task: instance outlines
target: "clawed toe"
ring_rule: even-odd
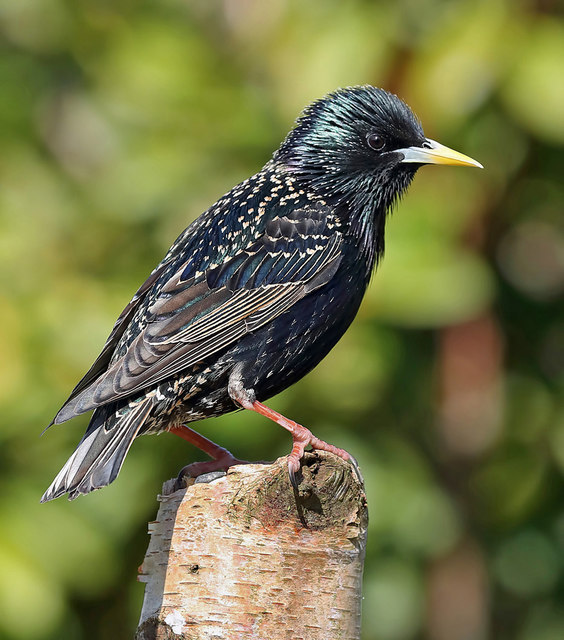
[[[288,470],[290,482],[295,492],[298,492],[299,488],[299,484],[301,480],[301,466],[299,460],[296,466],[294,459],[293,461],[291,458],[288,463]]]
[[[360,484],[364,486],[364,479],[361,472],[358,462],[355,457],[354,458],[351,454],[347,454],[349,455],[349,461]]]
[[[299,433],[294,435],[293,447],[288,459],[288,469],[290,482],[295,491],[298,491],[299,482],[301,481],[301,460],[304,454],[305,448],[310,445],[313,450],[320,450],[330,452],[346,461],[350,463],[357,478],[360,484],[364,484],[364,482],[358,463],[354,457],[344,450],[329,444],[313,436],[309,430],[299,425],[300,429]]]
[[[226,471],[233,466],[243,464],[248,464],[248,461],[240,460],[230,454],[217,459],[207,461],[195,462],[187,465],[181,469],[178,475],[178,481],[182,481],[185,477],[196,478],[204,474],[205,474],[217,471]]]

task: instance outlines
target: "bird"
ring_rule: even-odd
[[[40,500],[44,503],[67,493],[70,500],[113,483],[135,438],[165,431],[178,435],[204,451],[211,460],[189,464],[184,471],[193,476],[213,470],[224,470],[242,461],[187,425],[192,422],[242,409],[254,411],[278,423],[292,434],[292,449],[287,461],[290,480],[296,488],[305,447],[332,452],[359,468],[351,454],[314,436],[310,430],[266,406],[263,402],[298,381],[325,357],[352,323],[374,271],[384,252],[385,220],[423,164],[483,167],[479,162],[425,137],[420,121],[405,102],[385,89],[364,85],[338,89],[306,107],[276,151],[260,171],[231,189],[181,233],[119,316],[101,352],[49,425],[63,423],[80,414],[94,411],[86,431],[75,450]]]

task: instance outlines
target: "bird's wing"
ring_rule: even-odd
[[[124,334],[135,313],[151,288],[159,277],[167,267],[167,263],[162,263],[151,274],[138,290],[117,319],[111,332],[100,354],[87,372],[72,391],[69,400],[76,396],[107,370],[112,358],[115,348]]]
[[[77,394],[71,397],[56,416],[55,422],[60,423],[74,416],[125,397],[164,380],[194,364],[221,352],[249,333],[253,332],[288,310],[299,300],[331,279],[339,266],[341,257],[342,235],[331,223],[324,208],[299,209],[270,221],[261,237],[225,262],[186,280],[182,279],[182,265],[162,288],[155,302],[149,307],[146,326],[131,343],[123,356],[111,364],[108,369]]]

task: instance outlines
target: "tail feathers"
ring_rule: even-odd
[[[97,411],[94,415],[90,426],[77,448],[65,464],[41,499],[41,503],[50,501],[68,492],[70,501],[79,496],[108,485],[117,477],[129,448],[146,420],[153,405],[151,398],[144,398],[126,412],[122,409],[111,415],[108,421],[103,419],[97,426]]]

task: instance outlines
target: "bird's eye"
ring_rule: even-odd
[[[383,137],[377,134],[373,133],[369,133],[366,137],[367,143],[372,149],[376,151],[380,151],[384,148],[386,143]]]

